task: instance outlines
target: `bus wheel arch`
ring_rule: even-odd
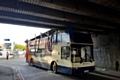
[[[50,67],[50,69],[54,72],[52,73],[57,73],[57,63],[54,61],[52,61]]]

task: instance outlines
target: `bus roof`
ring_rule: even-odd
[[[74,40],[73,41],[77,43],[86,43],[91,44],[92,43],[93,44],[91,36],[92,35],[87,32],[86,33],[81,31],[78,32],[74,31],[73,32],[74,36]],[[59,32],[59,30],[55,29],[53,29],[48,31],[44,33],[42,33],[42,34],[35,37],[29,40],[30,41],[32,41],[36,39],[40,39],[42,35],[42,38],[49,36],[47,34],[51,35],[57,31]],[[68,33],[70,32],[67,30],[60,30]],[[78,37],[79,36],[81,37]],[[71,38],[71,37],[70,36],[70,38]]]
[[[40,39],[40,36],[45,37],[47,37],[47,34],[51,35],[57,30],[53,29],[48,31],[44,33],[43,33],[40,35],[36,36],[36,38],[35,37],[29,40],[31,41],[37,39]]]

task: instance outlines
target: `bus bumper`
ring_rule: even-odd
[[[76,75],[76,76],[81,74],[82,72],[82,74],[88,72],[94,72],[95,68],[95,66],[83,67],[75,68],[71,68],[60,66],[59,65],[57,71],[65,74],[72,75]]]
[[[83,73],[81,74],[89,72],[94,72],[95,68],[95,66],[91,66],[87,67],[83,67],[77,68],[73,68],[72,73],[74,75],[81,75],[79,74]]]

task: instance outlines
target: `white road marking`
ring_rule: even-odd
[[[21,80],[21,79],[24,80],[25,80],[20,70],[14,67],[12,67],[12,69],[18,71],[18,75],[20,79]],[[14,80],[15,80],[15,71],[14,73]]]
[[[23,80],[25,80],[20,70],[18,69],[16,70],[18,70],[20,75],[22,79]]]

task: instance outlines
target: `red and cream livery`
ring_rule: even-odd
[[[93,55],[93,45],[91,37],[91,35],[87,33],[77,32],[73,32],[71,38],[71,34],[68,33],[68,31],[62,30],[51,30],[49,31],[44,33],[40,35],[35,37],[35,38],[28,40],[26,40],[26,56],[26,60],[30,65],[34,65],[45,68],[50,69],[55,73],[59,72],[68,74],[72,75],[78,75],[87,71],[90,72],[94,71],[95,65]],[[48,34],[50,35],[47,35]]]

